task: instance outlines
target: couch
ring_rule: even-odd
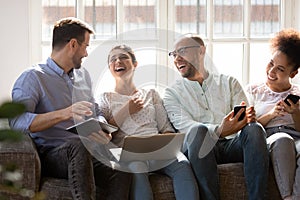
[[[24,138],[21,142],[0,142],[0,164],[3,165],[13,163],[17,166],[23,176],[21,181],[22,187],[30,191],[34,191],[35,194],[40,191],[42,195],[45,195],[45,199],[53,200],[56,199],[63,200],[72,199],[67,180],[48,177],[41,177],[41,167],[39,158],[34,144],[31,138],[26,134]],[[218,166],[219,171],[221,200],[247,200],[247,194],[245,185],[245,181],[243,173],[243,163],[231,163],[229,164],[223,164]],[[154,196],[155,200],[160,200],[175,199],[173,191],[172,181],[168,176],[157,174],[150,174],[150,181],[153,188]],[[273,200],[281,199],[274,178],[273,170],[270,168],[268,191],[268,199]],[[15,200],[31,199],[29,197],[22,196],[20,193],[13,192],[15,191],[4,190],[0,188],[0,194],[9,197],[6,199]],[[0,184],[2,183],[3,179],[0,172]]]

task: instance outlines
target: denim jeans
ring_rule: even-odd
[[[196,180],[193,173],[191,168],[189,162],[183,154],[180,161],[176,160],[167,166],[154,172],[157,173],[165,174],[172,178],[175,196],[177,200],[199,200],[199,193]],[[148,176],[148,173],[135,173],[133,176],[131,196],[131,199],[136,200],[141,200],[139,199],[148,200],[153,200],[153,195],[151,187]]]
[[[271,160],[273,167],[276,181],[282,198],[292,195],[293,199],[300,199],[300,158],[299,160],[300,154],[300,142],[299,137],[295,137],[295,134],[290,134],[291,129],[280,128],[280,130],[276,130],[279,128],[270,128],[266,129],[269,136],[267,139],[267,143],[269,147],[270,154]]]
[[[269,163],[267,146],[266,143],[266,135],[262,126],[257,123],[250,123],[243,128],[233,139],[220,139],[217,141],[208,135],[208,130],[206,126],[202,125],[193,127],[187,135],[186,142],[187,151],[184,153],[187,155],[195,174],[197,180],[200,193],[200,199],[208,200],[218,200],[220,199],[217,164],[243,162],[244,164],[244,171],[249,198],[249,200],[261,200],[265,199],[268,180]],[[212,149],[207,151],[205,155],[199,156],[200,149],[204,144],[204,149]]]
[[[118,199],[127,200],[129,196],[129,189],[132,177],[132,174],[116,171],[93,158],[82,143],[79,138],[69,140],[59,147],[51,149],[40,155],[41,159],[43,175],[58,178],[68,179],[72,195],[74,200],[92,200],[96,199],[96,189],[98,190],[97,193],[102,195],[97,197],[97,199],[113,200]]]

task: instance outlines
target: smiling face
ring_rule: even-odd
[[[287,90],[291,87],[290,78],[292,78],[296,75],[298,71],[293,71],[293,67],[294,66],[289,63],[288,58],[285,54],[278,50],[274,52],[273,57],[266,67],[267,81],[266,83],[273,91],[278,92],[285,91]]]
[[[182,77],[183,77],[187,78],[191,80],[195,77],[198,72],[199,64],[200,66],[199,56],[201,51],[200,44],[194,40],[190,38],[184,38],[175,43],[175,50],[169,54],[171,55],[174,60],[173,59],[174,64],[178,70]]]
[[[132,60],[132,58],[129,53],[122,49],[115,49],[110,52],[108,60],[109,62],[109,68],[112,74],[115,78],[127,80],[125,79],[132,79],[134,71],[137,65],[137,64],[136,60],[134,63]]]
[[[90,33],[87,32],[86,31],[84,39],[85,38],[83,42],[78,42],[80,41],[76,40],[78,45],[75,53],[72,59],[73,63],[74,63],[74,67],[75,69],[79,69],[81,66],[83,58],[87,57],[88,56],[87,49],[89,46],[90,37]]]
[[[195,44],[191,44],[191,43],[190,39],[181,39],[175,46],[175,51],[177,55],[175,55],[174,59],[174,63],[175,65],[182,77],[189,78],[194,76],[197,70],[195,66],[194,66],[196,64],[196,60],[194,50],[195,50],[194,47],[192,48],[186,48],[190,46],[196,46]],[[193,64],[191,63],[194,63],[194,65]]]

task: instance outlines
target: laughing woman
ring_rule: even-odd
[[[113,48],[108,55],[108,62],[110,71],[115,80],[116,85],[115,86],[114,92],[107,92],[102,95],[99,103],[100,109],[109,123],[119,127],[119,131],[113,135],[113,141],[118,145],[122,146],[122,142],[121,142],[125,135],[144,135],[156,133],[175,132],[169,121],[161,99],[158,93],[153,89],[148,90],[144,89],[137,89],[133,81],[134,72],[138,64],[135,55],[131,48],[125,45],[121,45]],[[183,200],[199,199],[198,187],[188,160],[182,154],[182,158],[179,162],[177,159],[163,168],[156,171],[167,175],[172,178],[176,199]],[[132,187],[131,199],[144,199],[146,200],[153,199],[153,194],[148,177],[148,173],[135,173],[134,175]],[[151,170],[153,162],[145,162],[148,168]]]
[[[290,100],[286,102],[284,100],[289,94],[300,95],[300,86],[292,83],[291,79],[297,75],[300,64],[300,33],[292,29],[286,29],[279,32],[270,42],[273,56],[266,68],[266,82],[256,85],[250,85],[247,89],[249,96],[249,100],[254,104],[258,120],[265,128],[268,136],[267,141],[274,170],[276,181],[280,192],[283,199],[287,200],[294,199],[292,200],[300,199],[300,117],[299,101],[295,101],[295,103]]]

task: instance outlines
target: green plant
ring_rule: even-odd
[[[2,191],[5,193],[0,193],[0,200],[4,200],[9,199],[5,194],[9,193],[14,194],[19,194],[25,198],[25,199],[29,199],[38,200],[44,199],[44,195],[40,193],[36,193],[36,194],[32,191],[27,189],[22,186],[22,174],[15,163],[8,163],[10,164],[0,165],[0,179],[1,177],[0,186],[0,191]],[[8,119],[15,117],[25,112],[25,106],[20,103],[10,102],[6,102],[0,105],[0,142],[20,142],[23,138],[23,134],[15,130],[11,130],[8,123]]]
[[[21,114],[25,111],[25,107],[23,104],[11,102],[4,102],[0,107],[0,141],[3,142],[14,142],[21,141],[23,136],[22,134],[17,131],[11,130],[9,127],[8,122],[8,118],[12,118],[17,116]],[[20,184],[22,177],[21,173],[18,170],[16,165],[12,163],[4,165],[0,165],[0,176],[2,177],[2,181],[0,183],[0,190],[8,192],[14,192],[19,191],[21,187]],[[5,195],[1,194],[0,195],[0,199],[2,200],[7,199]]]
[[[12,118],[17,116],[25,112],[25,107],[24,105],[20,103],[10,102],[4,102],[0,107],[0,117],[1,121],[0,128],[0,141],[21,141],[23,136],[20,132],[12,130],[9,128],[7,120],[8,118]]]
[[[10,163],[2,166],[0,163],[0,192],[5,190],[4,195],[0,193],[0,200],[4,200],[9,199],[5,194],[5,193],[20,194],[24,199],[41,200],[45,199],[45,194],[39,192],[35,193],[32,191],[27,189],[22,186],[22,174],[15,163]],[[8,102],[4,102],[0,107],[0,142],[20,142],[23,138],[23,134],[17,131],[10,129],[8,122],[8,118],[13,118],[18,116],[25,112],[25,107],[22,103]]]

